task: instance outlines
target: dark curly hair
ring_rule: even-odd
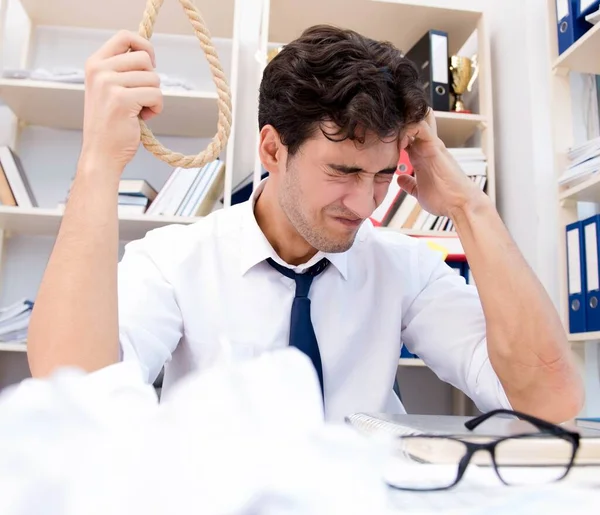
[[[286,45],[265,68],[259,92],[259,129],[268,124],[272,125],[279,133],[290,154],[295,154],[304,141],[319,127],[329,139],[337,141],[348,139],[363,141],[367,132],[375,133],[381,138],[396,137],[407,124],[419,122],[426,117],[428,106],[417,68],[392,43],[373,40],[353,31],[326,25],[318,25],[305,30],[299,38]],[[327,133],[322,122],[333,122],[339,130]]]

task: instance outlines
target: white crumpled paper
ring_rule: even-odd
[[[347,426],[324,424],[318,383],[307,357],[290,348],[243,363],[225,365],[184,378],[158,403],[153,387],[144,384],[136,364],[123,362],[87,376],[75,370],[63,370],[47,380],[29,379],[0,394],[0,515],[96,515],[278,514],[389,513],[387,491],[381,480],[387,449],[359,435]]]

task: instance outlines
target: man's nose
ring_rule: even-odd
[[[350,210],[362,219],[368,218],[376,208],[376,202],[374,196],[374,183],[373,178],[369,177],[357,181],[353,186],[352,190],[345,198],[343,203],[346,208]]]

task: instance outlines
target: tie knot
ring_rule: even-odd
[[[270,265],[284,275],[295,280],[296,284],[296,297],[307,297],[313,280],[314,278],[325,270],[329,264],[329,260],[324,258],[309,268],[303,273],[297,273],[292,270],[277,263],[272,258],[268,258],[267,261]]]

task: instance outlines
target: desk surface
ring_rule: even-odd
[[[457,487],[449,491],[416,493],[390,490],[390,501],[394,512],[409,514],[434,514],[438,515],[457,514],[463,515],[482,514],[489,515],[493,514],[528,515],[540,513],[546,514],[597,514],[600,504],[600,467],[574,467],[564,480],[548,484],[524,486],[506,486],[499,482],[492,469],[472,468]],[[522,469],[522,474],[535,474],[535,469]],[[427,465],[417,465],[423,468],[421,473],[426,474]]]

